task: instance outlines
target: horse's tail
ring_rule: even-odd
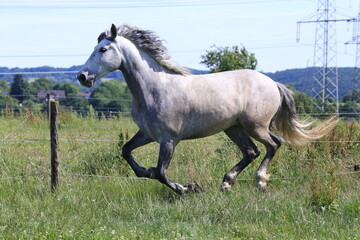
[[[319,139],[330,131],[334,128],[338,121],[335,116],[324,122],[319,125],[315,126],[313,121],[305,120],[300,120],[296,115],[295,101],[293,96],[293,92],[284,85],[280,83],[277,83],[281,98],[281,105],[278,111],[273,120],[273,124],[275,124],[277,131],[281,134],[283,139],[287,142],[294,145],[304,145],[309,141]]]

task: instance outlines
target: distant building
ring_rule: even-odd
[[[57,99],[66,98],[65,91],[63,90],[41,90],[37,92],[37,97],[42,103],[46,101],[47,95],[50,94],[50,99]]]
[[[81,92],[77,94],[77,96],[82,97],[86,99],[89,99],[91,95],[91,92]]]

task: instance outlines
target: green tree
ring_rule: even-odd
[[[0,115],[4,115],[3,114],[6,110],[5,111],[6,106],[9,106],[13,110],[18,108],[18,101],[17,99],[10,96],[6,94],[2,93],[0,93],[0,107],[5,110],[1,111],[0,110]]]
[[[329,98],[324,102],[323,103],[321,98],[315,98],[314,101],[316,104],[320,109],[319,110],[318,108],[319,112],[328,113],[335,113],[337,109],[337,103],[335,98]],[[319,115],[319,117],[324,117],[320,115]],[[323,110],[320,110],[321,109]]]
[[[80,92],[80,88],[77,86],[71,83],[64,83],[66,84],[60,83],[58,83],[54,85],[53,89],[56,90],[62,90],[65,92],[66,98],[64,99],[60,99],[59,101],[61,106],[71,107],[75,110],[79,111],[86,110],[88,105],[86,100],[84,98],[77,96]]]
[[[359,120],[360,118],[360,114],[359,116],[360,110],[360,90],[355,90],[351,92],[343,97],[343,102],[340,106],[339,110],[340,112],[340,116],[346,118],[350,118]]]
[[[340,116],[341,117],[347,119],[355,119],[359,120],[360,118],[360,114],[359,116],[360,110],[360,104],[358,103],[349,101],[349,102],[342,103],[339,108]]]
[[[27,94],[28,96],[22,101],[23,105],[27,105],[28,106],[38,102],[37,93],[40,90],[50,90],[52,86],[51,81],[46,78],[39,78],[37,79],[31,83],[29,83]]]
[[[201,56],[202,61],[200,63],[205,65],[209,68],[211,73],[241,69],[256,69],[257,64],[257,60],[254,54],[247,51],[245,47],[240,48],[237,46],[233,46],[232,48],[226,47],[217,47],[214,45],[211,47],[214,49],[207,51],[206,54]]]
[[[294,96],[296,107],[297,113],[312,113],[316,112],[315,105],[315,104],[313,100],[308,94],[297,91],[294,91]]]
[[[344,96],[343,101],[344,102],[351,102],[360,103],[360,90],[355,90],[350,93]]]
[[[38,91],[43,90],[51,90],[52,88],[52,84],[50,80],[44,77],[42,77],[35,80],[35,81],[30,84],[32,93],[35,95]]]
[[[120,111],[122,112],[129,111],[130,107],[131,94],[127,87],[125,83],[117,80],[112,81],[104,82],[92,92],[91,96],[90,103],[97,111]]]
[[[19,102],[21,102],[28,98],[29,97],[30,87],[29,82],[24,79],[23,78],[21,74],[16,74],[18,75],[15,75],[13,82],[11,85],[10,91],[10,95],[13,96],[18,99]]]
[[[296,90],[292,84],[287,84],[286,86],[293,91],[293,94],[295,102],[296,112],[299,113],[312,113],[316,112],[316,109],[314,100],[307,94]]]
[[[9,91],[10,90],[10,86],[8,84],[4,79],[0,79],[0,90]]]
[[[69,95],[73,96],[78,94],[79,92],[80,94],[80,88],[77,86],[71,83],[64,83],[66,84],[60,83],[58,83],[53,86],[53,90],[64,90],[67,96]]]

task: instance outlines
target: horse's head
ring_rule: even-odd
[[[79,72],[77,76],[78,79],[82,85],[88,87],[92,87],[95,81],[110,72],[112,72],[120,68],[121,63],[122,59],[119,49],[116,43],[116,38],[118,34],[118,30],[114,24],[112,24],[111,29],[111,34],[108,38],[106,34],[102,34],[99,36],[98,43],[93,52],[82,68]]]

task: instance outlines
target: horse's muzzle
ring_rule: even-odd
[[[80,72],[77,76],[77,78],[81,84],[82,85],[89,88],[92,87],[95,81],[96,76],[94,75],[88,75],[88,72]]]

